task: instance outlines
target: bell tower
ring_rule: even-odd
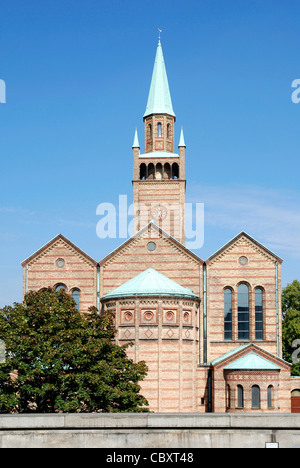
[[[183,244],[185,243],[184,211],[186,182],[185,177],[185,147],[183,128],[181,131],[178,154],[174,152],[175,146],[175,139],[174,134],[176,117],[173,109],[161,42],[159,38],[146,110],[144,116],[145,153],[141,155],[137,129],[135,133],[133,148],[133,191],[134,213],[134,234],[152,220],[166,232]]]

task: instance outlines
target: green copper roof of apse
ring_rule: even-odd
[[[144,118],[152,114],[167,114],[175,117],[175,115],[172,104],[168,81],[166,69],[163,54],[162,47],[159,39],[156,55],[152,78],[146,111],[144,115]]]
[[[178,284],[161,273],[152,268],[149,268],[132,279],[128,281],[113,291],[103,297],[102,299],[107,299],[121,297],[144,296],[170,296],[190,298],[198,298],[191,289],[182,287]]]
[[[234,361],[223,368],[226,370],[240,369],[243,370],[280,370],[280,367],[272,362],[261,356],[253,352],[251,352]]]

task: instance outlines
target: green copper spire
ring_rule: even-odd
[[[144,115],[144,118],[152,114],[167,114],[175,117],[175,115],[172,104],[168,81],[166,69],[163,54],[160,38],[159,40],[156,55],[154,67],[150,89],[146,111]]]

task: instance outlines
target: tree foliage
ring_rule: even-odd
[[[51,288],[37,292],[31,292],[26,295],[24,303],[0,309],[0,337],[6,344],[6,358],[5,363],[0,364],[0,413],[55,412],[138,412],[147,411],[147,402],[141,394],[139,382],[144,379],[147,369],[144,362],[135,363],[126,356],[126,346],[119,346],[114,343],[115,330],[113,326],[113,318],[111,314],[99,315],[94,307],[88,313],[82,315],[77,311],[74,300],[63,291],[55,292]]]
[[[300,352],[299,353],[300,345],[300,282],[296,279],[284,289],[282,295],[282,299],[283,321],[282,325],[283,351],[284,359],[293,364],[292,369],[292,375],[296,376],[300,376]]]

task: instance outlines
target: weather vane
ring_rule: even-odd
[[[162,30],[159,28],[158,27],[159,35],[159,40],[161,38],[161,34]]]

